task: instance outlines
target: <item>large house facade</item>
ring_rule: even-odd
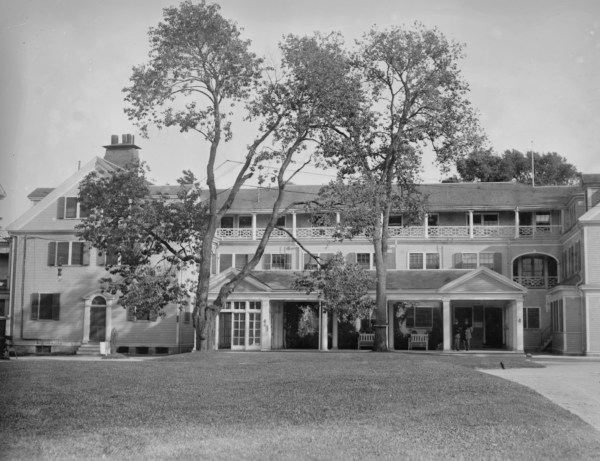
[[[580,186],[533,187],[515,183],[450,183],[421,185],[429,213],[421,225],[407,226],[401,210],[390,218],[390,249],[387,257],[388,347],[402,350],[410,333],[429,334],[429,347],[451,351],[452,322],[473,326],[472,350],[522,351],[546,349],[558,354],[600,355],[600,230],[600,175],[583,175]],[[190,314],[173,306],[164,318],[135,319],[118,305],[118,298],[99,292],[98,279],[105,274],[105,257],[75,237],[74,227],[85,214],[76,201],[79,181],[94,169],[105,175],[136,157],[138,148],[127,135],[120,144],[114,137],[103,158],[97,157],[55,189],[36,189],[29,197],[35,205],[8,228],[11,237],[10,316],[6,331],[13,334],[17,351],[37,353],[96,351],[99,343],[108,340],[113,327],[118,331],[120,346],[131,353],[171,353],[190,350],[194,345]],[[301,348],[356,348],[358,333],[373,327],[367,318],[346,324],[319,312],[317,296],[290,289],[296,274],[312,266],[311,257],[286,233],[275,229],[259,265],[230,295],[227,306],[218,316],[215,346],[219,349],[260,351]],[[213,243],[211,296],[215,297],[221,285],[249,260],[262,236],[275,199],[275,190],[245,188],[221,222]],[[325,258],[340,251],[348,260],[374,271],[373,246],[364,236],[341,242],[332,242],[332,228],[312,226],[311,215],[299,206],[280,217],[278,225],[284,227],[310,252]],[[289,186],[283,207],[317,193],[320,186]],[[151,190],[175,197],[176,186],[151,186]]]

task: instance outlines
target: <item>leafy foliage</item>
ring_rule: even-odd
[[[524,154],[516,150],[506,150],[502,155],[494,153],[492,149],[473,150],[469,155],[457,161],[456,167],[461,179],[465,181],[498,182],[505,182],[515,180],[520,183],[531,184],[532,180],[531,173],[531,152]],[[578,172],[575,166],[567,162],[566,158],[554,152],[543,153],[534,153],[535,173],[535,185],[567,185],[576,183],[578,179]]]
[[[308,294],[313,292],[317,294],[324,311],[337,314],[339,319],[345,321],[352,319],[368,317],[374,308],[374,299],[368,294],[369,285],[373,283],[372,277],[358,265],[348,263],[340,251],[334,257],[319,265],[317,269],[307,272],[299,273],[293,283],[292,288],[299,291],[304,291]]]

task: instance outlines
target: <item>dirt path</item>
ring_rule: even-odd
[[[550,400],[580,417],[600,432],[600,362],[593,361],[541,360],[536,362],[548,367],[541,369],[532,369],[480,370],[480,371],[522,384],[536,391]]]

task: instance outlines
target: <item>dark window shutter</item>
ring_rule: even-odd
[[[52,320],[56,321],[60,320],[60,294],[56,293],[53,294],[52,313]]]
[[[149,312],[149,320],[153,322],[156,322],[158,317],[158,313],[153,309],[152,308]]]
[[[64,219],[65,205],[65,197],[60,197],[57,201],[57,218],[60,219]]]
[[[233,254],[221,254],[219,258],[219,264],[220,268],[219,272],[222,272],[232,267]]]
[[[462,253],[455,253],[453,256],[453,265],[454,269],[461,269],[463,268],[462,257]]]
[[[263,270],[270,270],[271,268],[271,254],[264,253],[263,256]]]
[[[285,254],[285,269],[287,270],[291,270],[292,268],[292,255],[290,254]]]
[[[409,328],[414,328],[414,326],[415,308],[411,306],[407,307],[406,314],[406,327]]]
[[[56,262],[56,242],[49,242],[48,245],[48,265],[50,266],[54,266]]]
[[[356,253],[348,253],[346,257],[348,263],[351,264],[356,264]]]
[[[387,269],[391,270],[395,270],[396,268],[396,251],[392,251],[387,253],[387,258],[386,262],[387,266]]]
[[[494,271],[500,274],[502,274],[502,254],[498,252],[497,252],[495,253],[494,254]]]
[[[184,323],[189,324],[190,322],[191,317],[191,313],[189,312],[184,312]]]
[[[135,321],[135,317],[134,310],[132,307],[128,307],[127,309],[126,316],[126,320],[129,321]]]
[[[103,266],[105,265],[106,257],[106,250],[98,249],[97,250],[96,265],[99,266]]]
[[[85,242],[83,245],[82,265],[89,266],[90,262],[90,255],[91,247],[89,242]]]
[[[39,302],[39,294],[37,293],[33,293],[30,295],[31,301],[31,320],[37,320],[38,318]]]

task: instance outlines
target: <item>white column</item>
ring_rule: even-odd
[[[84,306],[83,329],[83,335],[82,344],[89,343],[90,325],[90,320],[91,322],[90,315],[91,303],[91,299],[86,299],[84,302]]]
[[[519,216],[519,211],[517,207],[515,210],[515,239],[518,239],[519,237],[519,227],[520,223]]]
[[[388,350],[394,350],[394,310],[393,303],[388,303]]]
[[[252,229],[251,233],[252,237],[252,240],[256,240],[256,213],[252,213]]]
[[[296,214],[294,209],[292,212],[292,234],[295,238],[296,236],[296,226],[297,228],[296,219]]]
[[[320,308],[321,314],[322,312],[320,324],[321,338],[321,346],[320,351],[328,351],[328,319],[327,312]]]
[[[450,300],[443,300],[443,351],[450,351],[452,348],[452,330],[451,313],[451,309]]]
[[[340,213],[338,213],[340,212],[336,213],[336,224],[339,224],[340,222]]]
[[[355,326],[356,332],[360,332],[361,326],[361,319],[356,319],[355,322]]]
[[[513,350],[517,352],[524,352],[523,343],[523,300],[521,299],[515,301],[513,305],[513,338]]]
[[[215,319],[215,340],[214,349],[217,350],[218,350],[218,346],[219,340],[218,335],[219,337],[219,315],[217,315]]]
[[[424,238],[428,238],[428,215],[427,212],[424,216],[423,228],[424,232]]]
[[[469,215],[469,237],[472,238],[474,237],[473,226],[473,210],[470,210],[468,211]]]
[[[272,349],[271,341],[272,333],[271,331],[272,327],[271,322],[270,307],[270,303],[269,299],[262,299],[261,302],[261,351],[267,351]]]
[[[108,299],[107,304],[105,311],[106,318],[105,327],[105,340],[108,344],[109,343],[111,339],[112,329],[112,305],[113,301]],[[116,351],[111,351],[111,353],[116,353]]]
[[[334,313],[332,319],[332,349],[337,351],[338,347],[338,318],[337,314]]]

